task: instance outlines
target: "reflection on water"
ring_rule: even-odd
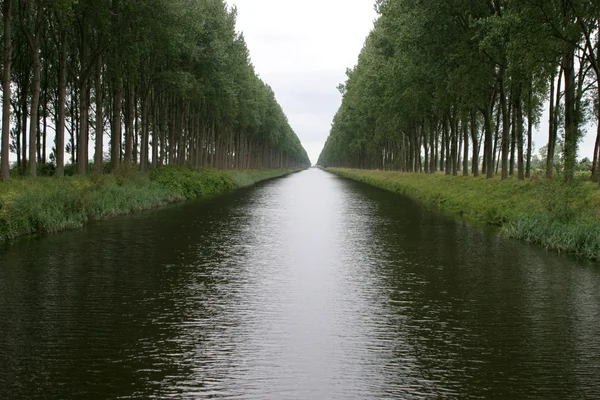
[[[423,210],[404,198],[315,170],[310,170],[212,200],[96,223],[80,230],[38,238],[21,240],[0,248],[0,399],[204,398],[267,399],[574,398],[600,398],[600,271],[597,267],[499,238],[495,235]]]

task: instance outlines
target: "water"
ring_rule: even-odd
[[[314,169],[210,200],[94,223],[83,229],[37,238],[22,239],[0,248],[0,399],[353,399],[510,398],[567,399],[600,398],[600,267],[499,238],[494,232],[487,232],[424,210],[404,198]]]

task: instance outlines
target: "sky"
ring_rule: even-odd
[[[238,30],[243,32],[251,55],[251,59],[260,77],[273,88],[277,98],[314,165],[328,136],[333,118],[341,103],[341,96],[336,87],[346,80],[345,69],[354,67],[365,40],[377,16],[373,0],[305,0],[301,1],[263,0],[230,0],[229,4],[238,7]],[[579,157],[593,158],[596,123],[586,126],[587,133],[579,146]],[[536,151],[547,143],[548,129],[548,114],[544,113],[539,126],[535,129],[533,139]]]
[[[346,80],[345,69],[353,67],[377,16],[374,10],[374,0],[305,0],[301,1],[263,0],[230,0],[228,4],[237,6],[238,12],[237,28],[244,33],[252,61],[259,76],[272,87],[279,102],[312,161],[315,164],[329,134],[333,117],[341,104],[341,95],[337,89],[338,85]]]

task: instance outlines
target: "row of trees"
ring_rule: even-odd
[[[558,142],[563,144],[563,168],[567,180],[572,180],[577,162],[577,150],[586,122],[600,118],[598,103],[600,95],[600,44],[598,32],[600,21],[600,2],[588,0],[430,0],[377,0],[376,7],[380,16],[367,39],[356,67],[347,72],[348,81],[339,87],[343,95],[343,103],[334,119],[330,136],[319,159],[321,165],[431,172],[442,170],[449,174],[479,175],[480,171],[489,178],[499,171],[503,179],[516,173],[521,180],[531,174],[533,127],[539,122],[545,103],[551,107],[545,174],[550,178],[555,172],[555,155]],[[599,126],[593,160],[594,179],[600,179],[598,156],[600,141]]]
[[[109,159],[114,173],[123,164],[135,164],[142,170],[167,164],[184,164],[221,168],[254,168],[308,165],[310,161],[298,138],[291,128],[271,89],[255,74],[243,36],[235,31],[236,10],[228,8],[224,0],[3,0],[3,99],[1,157],[1,178],[9,179],[9,152],[15,153],[20,173],[35,176],[38,164],[55,163],[57,176],[64,175],[65,150],[79,174],[86,174],[90,158],[96,170],[101,173],[103,161]],[[47,155],[47,140],[56,140],[52,153]],[[95,154],[88,154],[91,146]]]

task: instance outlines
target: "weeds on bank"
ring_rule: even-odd
[[[183,198],[178,194],[140,174],[134,178],[126,178],[108,175],[84,177],[56,178],[15,179],[8,183],[0,184],[0,241],[37,232],[52,232],[81,226],[89,221],[146,209]]]
[[[232,178],[226,172],[209,169],[194,169],[189,167],[177,166],[172,166],[152,170],[149,174],[150,179],[155,182],[188,199],[192,199],[215,195],[236,187]]]
[[[584,176],[578,176],[575,182],[569,184],[559,177],[553,180],[547,180],[539,175],[521,182],[514,178],[502,181],[498,178],[488,180],[484,177],[455,177],[442,174],[425,174],[337,169],[329,169],[335,173],[398,193],[405,195],[424,205],[444,212],[462,216],[475,221],[500,227],[503,235],[538,244],[555,251],[573,253],[589,259],[600,260],[600,194],[596,185]]]
[[[139,173],[136,166],[122,165],[115,175],[90,173],[86,176],[68,176],[64,178],[48,177],[29,178],[15,177],[9,182],[0,183],[0,241],[35,233],[58,231],[71,228],[80,227],[89,221],[106,218],[152,208],[171,202],[212,196],[238,187],[250,185],[258,181],[282,175],[294,170],[221,171],[209,169],[197,169],[181,166],[173,166],[156,169],[146,174]]]

